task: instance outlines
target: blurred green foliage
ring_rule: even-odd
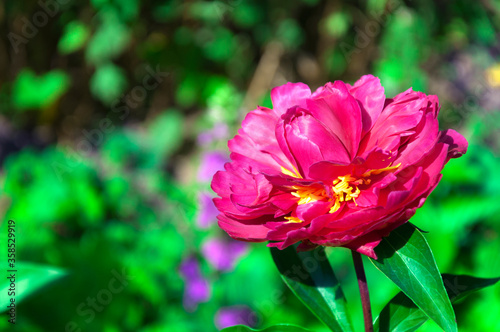
[[[496,85],[484,79],[485,71],[499,62],[500,6],[498,2],[377,0],[344,2],[304,0],[261,2],[255,0],[179,1],[158,0],[24,1],[4,0],[0,6],[0,33],[6,37],[0,45],[0,210],[4,215],[0,229],[1,248],[7,239],[7,220],[15,219],[18,269],[30,273],[27,284],[18,283],[26,297],[19,297],[16,328],[20,331],[119,331],[215,331],[219,308],[244,305],[255,313],[246,320],[257,328],[285,322],[320,331],[327,331],[284,286],[264,244],[253,244],[231,271],[217,271],[201,249],[211,239],[227,238],[214,224],[205,229],[196,221],[204,211],[198,194],[210,191],[209,183],[197,176],[202,153],[225,150],[228,137],[235,133],[244,114],[257,105],[269,105],[269,88],[290,81],[302,81],[315,88],[336,78],[351,82],[368,72],[380,76],[388,97],[410,88],[439,96],[442,105],[441,126],[460,129],[471,142],[468,154],[445,167],[441,183],[412,221],[430,234],[426,235],[442,272],[471,274],[482,278],[500,275],[499,160],[498,112],[500,105]],[[500,310],[500,289],[498,285],[472,296],[456,307],[460,331],[499,331],[500,323],[494,313]],[[210,290],[209,298],[190,311],[182,304],[187,285],[179,266],[189,257],[196,257]],[[326,250],[356,318],[362,315],[349,251],[335,248]],[[371,265],[366,265],[375,315],[398,290]],[[124,288],[114,293],[109,283],[120,274]],[[103,298],[107,304],[93,310],[87,298]],[[431,321],[418,331],[438,331]],[[1,319],[0,331],[10,327],[6,319]],[[103,294],[113,294],[108,304]],[[353,319],[359,330],[362,319]]]

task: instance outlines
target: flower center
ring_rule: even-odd
[[[353,200],[356,204],[355,199],[359,196],[360,190],[356,185],[363,183],[368,184],[366,179],[360,179],[358,180],[349,174],[345,176],[340,176],[333,181],[332,189],[335,195],[335,203],[328,212],[333,213],[337,211],[340,207],[341,203]]]
[[[294,196],[299,198],[298,205],[306,204],[312,202],[320,200],[329,197],[323,188],[305,187],[301,187],[295,186],[293,187],[297,191],[290,193]]]
[[[293,186],[292,188],[296,190],[290,193],[299,199],[297,204],[300,205],[322,200],[325,201],[334,202],[329,211],[329,213],[333,213],[340,209],[342,203],[352,201],[357,205],[355,199],[359,197],[361,190],[357,187],[362,184],[370,184],[371,180],[368,177],[379,174],[383,172],[390,171],[397,169],[401,164],[379,169],[370,170],[362,174],[360,178],[356,178],[349,174],[339,177],[333,181],[331,187],[332,195],[329,195],[323,187],[307,187]],[[290,216],[284,218],[293,223],[299,223],[303,221],[298,218]],[[283,173],[291,176],[298,177],[297,174],[283,168]]]

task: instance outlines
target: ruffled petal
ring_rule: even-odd
[[[401,142],[401,138],[407,137],[415,133],[415,127],[420,123],[428,104],[428,100],[425,95],[418,92],[414,92],[410,89],[387,102],[385,107],[376,121],[371,131],[366,134],[360,144],[360,150],[358,153],[361,157],[368,151],[370,151],[376,147],[386,151],[393,151],[398,148]]]
[[[433,114],[430,112],[424,116],[419,124],[415,129],[415,133],[408,139],[407,143],[403,144],[399,149],[399,156],[395,159],[394,163],[397,164],[401,163],[401,167],[405,167],[416,163],[427,155],[435,146],[439,137],[439,128],[438,121],[435,119]]]
[[[310,88],[306,84],[302,83],[293,83],[289,82],[281,86],[276,87],[271,90],[271,98],[273,105],[273,109],[277,111],[280,115],[286,112],[290,108],[296,106],[306,106],[305,102],[306,98],[310,97],[311,93]]]
[[[452,158],[457,158],[461,156],[466,153],[468,146],[468,141],[459,133],[452,129],[448,129],[440,132],[439,141],[444,143],[449,146],[448,150],[447,161]]]
[[[280,172],[282,166],[289,166],[284,155],[277,142],[275,136],[275,127],[279,117],[276,111],[261,107],[247,114],[237,135],[227,143],[231,153],[231,159],[239,163],[241,168],[250,169],[274,173]]]
[[[354,98],[359,102],[362,116],[362,137],[371,129],[378,118],[384,107],[385,101],[386,100],[384,90],[380,82],[380,79],[371,75],[364,75],[351,87],[349,87],[349,91]]]
[[[267,236],[269,229],[262,224],[249,225],[243,224],[235,220],[231,219],[221,213],[218,217],[218,223],[219,227],[225,231],[233,238],[239,240],[251,242],[262,242],[267,240]]]
[[[360,107],[357,101],[349,92],[344,82],[337,81],[332,84],[327,84],[323,90],[312,98],[307,100],[307,107],[314,118],[323,123],[326,128],[334,135],[338,137],[344,146],[348,153],[350,160],[354,159],[358,150],[363,126],[362,121],[362,117]]]
[[[289,110],[282,118],[276,128],[276,132],[278,143],[284,153],[300,173],[302,177],[309,177],[309,167],[313,164],[317,162],[326,160],[331,162],[349,164],[349,156],[339,138],[333,134],[319,121],[305,110],[299,108],[295,108]]]

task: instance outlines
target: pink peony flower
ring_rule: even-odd
[[[307,250],[319,245],[349,248],[376,259],[374,249],[389,232],[406,222],[424,202],[441,178],[440,172],[449,159],[459,157],[467,151],[467,140],[454,130],[439,131],[437,117],[439,109],[438,98],[410,89],[390,99],[386,98],[379,79],[366,74],[352,86],[341,81],[329,83],[312,93],[306,84],[290,83],[274,88],[271,93],[273,109],[259,107],[247,115],[238,134],[228,143],[232,161],[225,164],[225,171],[217,172],[212,181],[212,188],[220,197],[213,200],[220,213],[218,217],[219,226],[235,239],[254,242],[270,241],[269,245],[282,249],[300,241],[299,250]]]

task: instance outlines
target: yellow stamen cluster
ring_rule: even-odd
[[[389,166],[384,168],[371,170],[366,172],[358,179],[349,174],[339,177],[333,181],[331,189],[334,197],[330,197],[327,193],[324,188],[312,187],[307,187],[293,186],[294,191],[290,193],[299,199],[297,204],[300,205],[322,200],[331,202],[334,201],[334,205],[330,208],[329,213],[333,213],[340,209],[342,203],[352,201],[357,205],[356,200],[359,196],[361,191],[357,186],[361,184],[370,184],[371,180],[366,177],[373,175],[377,175],[383,172],[390,171],[397,169],[401,164],[394,166]],[[287,175],[297,178],[302,178],[297,170],[291,171],[283,167],[282,168],[282,172]],[[284,218],[290,223],[299,223],[303,221],[296,217],[289,216]]]
[[[358,180],[349,174],[345,176],[340,176],[333,181],[332,189],[336,197],[334,206],[330,209],[329,213],[333,213],[339,209],[341,204],[340,203],[349,201],[353,200],[356,204],[355,199],[359,196],[360,190],[355,184],[353,187],[352,183]]]
[[[295,186],[292,188],[296,189],[296,191],[291,193],[295,197],[299,198],[298,205],[306,204],[312,202],[324,199],[327,195],[324,189],[323,188],[303,187],[299,187]]]

